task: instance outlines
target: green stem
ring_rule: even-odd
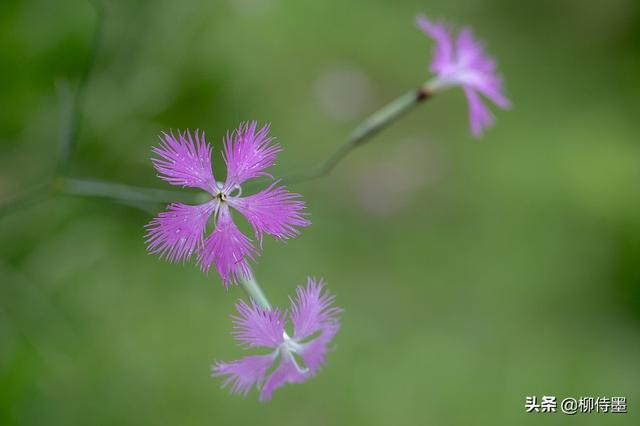
[[[353,130],[347,141],[343,144],[326,160],[318,167],[309,171],[291,175],[282,179],[283,183],[298,183],[315,179],[328,175],[352,150],[366,142],[376,134],[399,118],[426,99],[432,94],[428,83],[417,90],[413,90],[399,97],[368,117],[365,121]]]
[[[241,280],[241,284],[243,288],[249,297],[254,300],[263,308],[267,310],[271,310],[271,306],[269,302],[261,288],[255,279],[252,273],[250,276],[245,279]]]
[[[54,188],[55,191],[63,194],[86,197],[103,198],[119,202],[138,203],[159,203],[182,202],[202,203],[206,201],[206,194],[191,193],[184,191],[163,190],[153,188],[133,186],[115,183],[93,180],[66,178],[59,178],[55,181]]]

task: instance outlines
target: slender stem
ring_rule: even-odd
[[[326,160],[316,168],[312,170],[291,175],[282,179],[283,183],[296,183],[303,182],[323,177],[329,174],[352,150],[366,142],[376,134],[402,116],[423,101],[430,97],[432,93],[429,89],[429,83],[417,90],[413,90],[399,97],[368,117],[364,122],[354,129],[347,141],[343,144]]]
[[[116,201],[123,202],[148,203],[197,202],[201,203],[205,201],[206,194],[191,193],[184,191],[165,190],[145,187],[141,187],[101,181],[84,179],[63,178],[59,178],[55,181],[54,188],[57,192],[64,194],[78,196],[110,199]]]
[[[271,310],[271,306],[269,302],[261,288],[252,273],[250,276],[245,279],[241,280],[241,284],[243,288],[249,297],[254,300],[263,308],[267,310]]]

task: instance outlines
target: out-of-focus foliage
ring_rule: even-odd
[[[472,28],[497,58],[515,110],[497,113],[497,125],[479,142],[470,138],[462,93],[455,90],[432,99],[346,159],[329,178],[293,187],[305,195],[314,225],[286,245],[267,240],[255,272],[274,303],[282,304],[307,275],[324,276],[344,311],[342,330],[325,368],[312,382],[279,390],[268,405],[230,395],[208,376],[211,362],[240,355],[229,334],[234,300],[243,295],[237,287],[225,292],[216,276],[204,277],[193,264],[169,265],[145,253],[142,235],[151,213],[105,201],[44,195],[32,205],[0,218],[0,425],[134,424],[388,425],[393,424],[566,424],[565,415],[524,415],[524,396],[627,396],[629,415],[581,415],[580,425],[638,424],[640,393],[640,183],[640,4],[635,0],[451,1],[226,0],[222,1],[104,1],[104,32],[94,73],[86,91],[80,137],[70,174],[138,185],[162,187],[149,162],[150,147],[162,129],[202,128],[218,150],[225,130],[248,118],[270,123],[284,150],[277,167],[280,174],[311,166],[337,146],[361,117],[425,80],[431,44],[413,25],[413,15],[421,12]],[[68,103],[89,54],[96,13],[90,1],[2,0],[0,8],[0,189],[3,198],[38,183],[53,170]]]

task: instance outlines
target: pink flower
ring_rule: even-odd
[[[334,296],[323,291],[323,281],[317,283],[309,277],[306,288],[298,286],[296,298],[291,300],[291,311],[289,317],[293,326],[293,336],[289,336],[285,330],[286,313],[279,309],[265,310],[252,301],[251,307],[242,300],[236,306],[239,315],[234,317],[234,337],[239,344],[248,348],[260,347],[270,349],[269,353],[261,355],[250,355],[231,362],[217,362],[212,368],[212,376],[217,377],[224,377],[223,387],[229,385],[231,393],[238,393],[246,396],[254,385],[260,390],[260,400],[265,401],[270,399],[274,390],[288,383],[301,383],[314,376],[325,361],[328,345],[339,329],[338,316],[342,309],[333,306]]]
[[[462,29],[454,41],[454,36],[444,23],[430,21],[425,17],[418,17],[417,22],[422,31],[434,40],[436,44],[430,69],[438,77],[431,85],[432,91],[452,86],[461,86],[465,93],[469,106],[469,112],[471,129],[474,136],[479,137],[485,129],[494,123],[494,117],[478,95],[483,95],[501,108],[506,109],[510,108],[510,101],[504,96],[502,79],[496,72],[496,63],[485,51],[484,45],[473,37],[471,30],[467,28]]]
[[[171,262],[186,261],[195,253],[201,269],[206,272],[214,265],[226,286],[248,276],[250,272],[248,260],[256,257],[259,253],[253,242],[238,229],[232,217],[232,209],[236,210],[248,220],[260,244],[265,233],[282,240],[299,235],[298,227],[307,227],[310,223],[305,217],[304,204],[299,195],[288,191],[276,181],[258,193],[242,197],[241,185],[250,179],[262,176],[273,177],[265,171],[274,164],[281,147],[268,136],[269,125],[257,130],[257,122],[242,123],[232,134],[227,133],[224,142],[223,156],[227,169],[227,180],[223,183],[217,182],[213,173],[211,159],[212,148],[205,140],[204,134],[196,131],[193,138],[189,131],[179,133],[177,138],[172,134],[163,133],[161,144],[152,150],[159,157],[151,159],[161,179],[178,186],[199,188],[211,194],[211,200],[199,205],[172,204],[149,223],[146,238],[148,250]],[[213,230],[205,239],[205,233],[211,221]]]

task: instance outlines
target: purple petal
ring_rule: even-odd
[[[269,376],[265,383],[260,395],[260,401],[266,401],[271,399],[272,393],[277,389],[288,383],[302,383],[313,377],[317,373],[320,366],[324,364],[328,350],[328,345],[339,329],[339,325],[336,321],[323,324],[322,334],[309,342],[301,344],[303,348],[299,354],[304,362],[304,370],[297,366],[291,358],[291,354],[282,354],[280,366]]]
[[[303,212],[305,205],[299,194],[290,192],[282,186],[276,187],[277,181],[264,190],[256,194],[240,198],[230,198],[229,203],[245,216],[252,226],[257,238],[262,241],[263,233],[269,234],[281,240],[299,235],[298,227],[305,227],[311,224],[305,217]]]
[[[496,64],[494,60],[486,54],[484,44],[473,37],[471,29],[467,28],[463,28],[460,32],[456,41],[456,63],[460,68],[472,70],[487,74],[493,74],[496,70]]]
[[[496,65],[495,60],[486,53],[483,43],[475,40],[470,29],[464,28],[460,33],[456,42],[457,64],[459,69],[467,69],[466,73],[472,76],[470,84],[474,89],[489,99],[501,108],[506,109],[510,107],[510,102],[502,93],[502,78],[496,74]]]
[[[215,194],[217,190],[211,164],[211,146],[206,142],[204,132],[195,131],[195,141],[188,129],[185,133],[178,133],[178,140],[171,134],[163,133],[163,139],[160,145],[151,150],[161,158],[152,158],[152,163],[162,179],[173,185],[199,188]]]
[[[259,399],[261,401],[267,401],[271,399],[273,391],[281,387],[287,383],[299,383],[304,381],[311,377],[311,376],[300,371],[296,367],[289,359],[282,359],[281,363],[273,373],[267,379],[261,391]]]
[[[260,385],[263,381],[266,373],[273,363],[275,359],[275,354],[259,355],[249,356],[233,361],[229,363],[219,362],[214,365],[212,369],[212,377],[226,376],[222,386],[231,385],[230,392],[233,394],[242,394],[246,396],[254,385]]]
[[[224,143],[224,159],[227,166],[227,179],[225,185],[227,191],[249,179],[261,176],[270,176],[265,170],[275,164],[277,154],[281,151],[281,147],[276,143],[267,135],[270,129],[269,125],[266,125],[256,132],[257,123],[254,121],[250,123],[242,123],[231,135],[227,134]]]
[[[311,376],[315,375],[320,366],[324,364],[326,359],[326,354],[328,351],[328,346],[340,327],[337,321],[333,323],[327,323],[323,325],[321,334],[316,338],[308,342],[303,344],[304,349],[302,350],[300,354],[308,370],[308,375]]]
[[[482,101],[477,93],[472,88],[465,87],[464,90],[469,106],[469,116],[472,133],[475,137],[479,137],[485,129],[493,125],[494,119],[490,111]]]
[[[202,270],[207,273],[213,264],[223,280],[224,285],[227,286],[231,283],[235,283],[244,278],[249,277],[250,271],[247,259],[252,259],[257,253],[257,251],[251,242],[237,227],[233,221],[227,205],[223,204],[219,210],[217,220],[214,231],[204,242],[203,246],[198,253],[198,261]]]
[[[301,286],[297,287],[295,299],[291,299],[291,320],[294,326],[294,339],[301,340],[310,336],[328,326],[334,326],[338,324],[337,316],[341,313],[341,309],[333,306],[334,296],[327,292],[323,292],[324,286],[323,281],[317,282],[311,278],[308,278],[306,289]]]
[[[262,308],[253,300],[251,306],[241,300],[236,305],[236,309],[239,315],[233,317],[234,327],[233,335],[240,344],[244,344],[248,347],[266,347],[275,348],[283,342],[284,322],[284,314],[278,309],[267,310]]]
[[[498,106],[503,109],[511,109],[511,101],[505,97],[502,92],[502,79],[498,76],[488,75],[474,85],[474,89],[481,94],[489,99]]]
[[[422,31],[436,42],[433,58],[431,64],[431,71],[437,74],[443,72],[446,68],[450,66],[453,61],[453,40],[445,24],[440,22],[432,22],[423,16],[417,16],[417,23]]]
[[[147,248],[150,253],[157,254],[170,262],[176,262],[186,260],[192,255],[193,251],[201,247],[203,243],[203,235],[209,218],[215,208],[213,202],[194,206],[182,204],[170,204],[167,211],[162,212],[147,225],[148,231],[146,235]]]

